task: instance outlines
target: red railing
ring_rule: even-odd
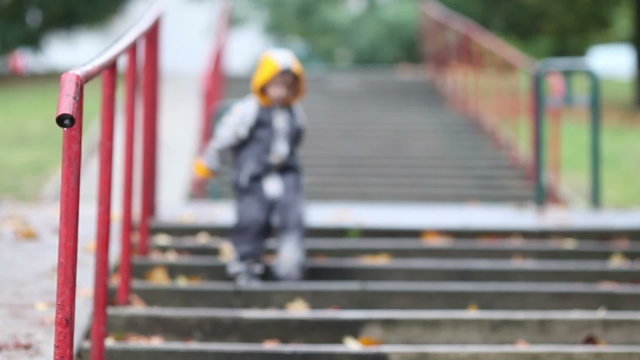
[[[139,222],[139,253],[148,252],[149,224],[155,210],[155,190],[158,80],[158,45],[159,27],[162,10],[156,5],[133,27],[95,59],[87,64],[62,74],[56,122],[63,129],[62,175],[60,209],[60,220],[54,351],[54,360],[71,360],[74,355],[74,340],[79,203],[81,164],[83,97],[84,85],[99,75],[102,75],[102,101],[99,155],[99,181],[97,223],[95,285],[91,337],[91,360],[104,359],[104,341],[107,329],[107,314],[109,266],[108,256],[111,221],[113,149],[117,70],[117,59],[126,54],[128,61],[125,80],[125,143],[122,235],[122,254],[117,302],[125,305],[128,301],[130,289],[133,223],[132,214],[132,201],[133,197],[135,128],[137,69],[137,46],[144,42],[143,89],[143,138],[141,208]]]
[[[211,56],[202,77],[202,87],[203,91],[201,121],[201,131],[198,149],[198,153],[202,152],[208,141],[213,134],[214,126],[214,117],[220,102],[223,101],[226,78],[223,67],[223,62],[232,14],[232,7],[230,2],[224,1],[221,5]],[[205,182],[194,180],[192,187],[192,193],[194,197],[201,198],[205,196],[206,188]]]
[[[474,21],[444,6],[435,0],[425,2],[423,6],[422,41],[425,61],[429,76],[438,90],[454,109],[472,119],[486,132],[490,135],[496,145],[507,150],[513,164],[524,168],[528,176],[533,180],[538,171],[533,160],[536,135],[533,124],[533,101],[532,82],[535,60],[517,49]],[[552,199],[558,200],[557,186],[552,182],[550,188],[550,195]]]

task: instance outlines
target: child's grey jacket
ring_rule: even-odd
[[[220,170],[221,152],[230,150],[233,156],[233,184],[236,189],[246,188],[251,180],[261,178],[271,172],[294,171],[300,171],[297,149],[301,142],[304,129],[304,116],[300,105],[296,104],[291,107],[262,107],[255,95],[248,95],[235,104],[216,127],[214,136],[207,146],[204,155],[204,161],[209,169]]]

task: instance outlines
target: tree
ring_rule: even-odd
[[[491,30],[511,41],[528,53],[536,57],[561,56],[574,56],[583,55],[586,49],[594,43],[618,40],[619,35],[613,31],[615,22],[619,20],[618,10],[625,0],[555,0],[551,1],[535,0],[441,0],[444,4],[474,19]]]
[[[106,20],[109,16],[117,12],[127,0],[10,0],[8,1],[0,1],[0,55],[5,54],[12,50],[22,46],[38,46],[42,38],[47,32],[58,29],[68,29],[78,25],[93,24]]]
[[[266,11],[265,24],[266,29],[280,45],[289,46],[305,54],[308,60],[314,60],[339,65],[381,63],[391,63],[405,61],[420,61],[417,40],[419,15],[417,0],[390,1],[386,0],[355,0],[351,1],[339,0],[306,1],[294,0],[247,0],[249,4]]]

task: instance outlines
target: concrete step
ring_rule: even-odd
[[[434,187],[439,188],[448,187],[455,188],[472,187],[490,192],[495,190],[524,191],[531,194],[531,187],[530,183],[523,180],[489,179],[459,178],[414,177],[396,176],[379,177],[375,176],[368,177],[354,176],[350,174],[351,169],[346,169],[343,173],[316,175],[313,170],[305,179],[305,185],[309,187],[326,187],[326,188],[347,186],[351,184],[366,187],[399,188],[397,187],[416,188],[417,192],[421,191],[423,187]]]
[[[640,239],[640,229],[624,227],[613,228],[605,225],[573,226],[535,226],[529,225],[515,226],[509,223],[518,219],[509,214],[505,219],[505,226],[492,228],[473,224],[462,226],[455,226],[424,229],[390,227],[360,226],[348,226],[344,225],[307,227],[306,232],[306,238],[338,238],[357,241],[358,238],[371,239],[419,239],[426,230],[439,232],[455,239],[474,239],[486,243],[499,243],[500,239],[518,242],[522,239],[548,239],[552,242],[559,241],[557,247],[564,246],[564,239],[569,238],[570,243],[574,243],[573,238],[578,245],[585,241],[576,239],[592,239],[587,241],[596,240],[611,241],[611,246],[619,246],[624,249],[629,245],[634,244],[636,239]],[[200,222],[192,223],[165,220],[152,222],[151,226],[154,233],[161,233],[178,236],[193,235],[203,231],[215,236],[227,236],[230,230],[229,226],[223,226]],[[450,217],[452,213],[446,214],[447,205],[443,209],[443,216]],[[477,223],[483,219],[475,216],[473,221]],[[488,217],[496,215],[488,213]]]
[[[265,345],[261,343],[218,343],[196,342],[164,342],[159,344],[137,343],[124,343],[111,344],[107,346],[107,360],[282,360],[383,360],[387,359],[400,360],[573,360],[637,360],[640,353],[640,346],[634,345],[608,346],[572,345],[534,345],[528,346],[510,345],[386,345],[354,350],[342,344],[295,344]],[[82,359],[88,359],[88,344],[84,344]]]
[[[594,311],[496,311],[482,310],[474,311],[462,310],[322,310],[294,311],[271,309],[229,309],[154,307],[143,308],[113,307],[109,309],[109,333],[133,333],[147,336],[161,334],[169,341],[183,341],[189,339],[196,341],[231,342],[260,342],[269,338],[276,338],[285,343],[340,343],[344,336],[361,337],[365,336],[380,340],[387,344],[511,344],[524,339],[531,344],[581,344],[589,337],[595,337],[611,345],[637,344],[640,331],[640,315],[636,312]]]
[[[426,281],[524,281],[546,282],[569,281],[592,282],[625,282],[640,283],[640,265],[624,267],[613,267],[605,261],[591,260],[537,260],[520,258],[512,259],[468,259],[402,258],[388,259],[386,253],[381,256],[373,254],[368,257],[354,258],[312,258],[307,261],[307,280],[373,280]],[[226,278],[223,263],[214,256],[194,255],[165,258],[137,258],[134,262],[134,277],[143,278],[148,271],[157,266],[165,266],[173,279],[179,275],[194,276],[207,280],[222,280]],[[271,278],[267,272],[266,278]]]
[[[228,281],[205,281],[193,284],[156,284],[145,281],[133,281],[133,292],[137,294],[148,304],[154,306],[260,308],[281,307],[297,297],[308,299],[314,309],[340,308],[347,309],[463,309],[474,303],[481,309],[509,309],[547,310],[584,309],[591,310],[603,307],[612,310],[640,310],[640,285],[609,283],[538,282],[437,282],[415,281],[314,281],[292,282],[268,282],[240,288]]]
[[[540,239],[505,238],[501,239],[479,239],[445,238],[421,241],[416,239],[393,238],[389,239],[379,238],[359,239],[307,238],[304,243],[309,257],[350,257],[371,254],[386,253],[393,257],[412,258],[428,257],[443,258],[538,259],[590,259],[608,260],[615,254],[621,254],[630,259],[640,258],[640,244],[607,242],[598,240],[576,240],[572,238],[544,240]],[[160,251],[174,250],[181,254],[204,255],[217,255],[220,242],[223,238],[209,237],[199,240],[192,236],[164,238],[153,246]],[[276,244],[274,240],[269,240],[266,245],[268,253],[273,253]]]

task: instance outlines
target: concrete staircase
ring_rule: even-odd
[[[304,103],[308,119],[308,129],[302,150],[306,181],[305,195],[312,200],[348,200],[477,202],[526,202],[532,199],[533,190],[523,171],[513,167],[504,153],[470,121],[454,113],[445,106],[443,100],[427,82],[422,71],[399,72],[388,69],[336,71],[309,77],[309,91]],[[231,198],[227,177],[228,171],[223,171],[223,176],[211,185],[211,198]],[[227,94],[232,99],[246,95],[249,79],[229,80]]]
[[[267,281],[258,286],[239,288],[224,279],[220,255],[225,253],[225,229],[204,229],[198,226],[157,224],[155,242],[154,256],[136,259],[134,291],[147,306],[109,308],[109,332],[117,341],[108,341],[108,359],[128,360],[241,359],[385,359],[576,360],[580,359],[635,360],[640,358],[640,267],[627,259],[640,256],[640,245],[623,239],[609,240],[624,235],[611,233],[589,234],[590,240],[544,233],[529,237],[500,233],[485,235],[460,232],[451,237],[433,233],[361,230],[360,234],[344,229],[311,229],[308,241],[308,280],[300,282]],[[147,280],[149,271],[159,266],[166,269],[171,281],[160,284]],[[274,244],[269,241],[267,262]],[[298,306],[287,305],[297,299]],[[83,345],[85,356],[89,343]],[[380,345],[364,346],[379,341]]]

